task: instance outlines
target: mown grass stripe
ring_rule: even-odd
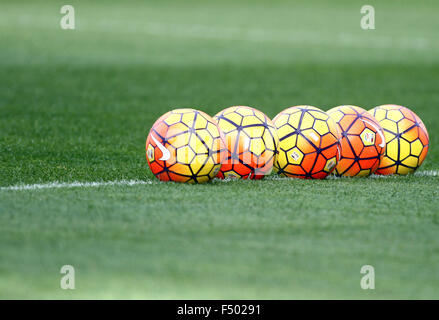
[[[0,190],[14,190],[18,191],[29,190],[46,189],[69,188],[86,188],[91,187],[114,186],[123,186],[146,185],[152,184],[159,181],[147,180],[115,180],[117,181],[95,182],[75,182],[67,183],[55,182],[51,182],[43,184],[22,184],[9,186],[5,187],[1,187]],[[439,170],[429,170],[425,171],[414,172],[414,176],[423,177],[435,177],[439,176]],[[281,177],[277,175],[272,175],[266,179],[273,180],[279,180],[290,179],[286,177]],[[371,178],[376,178],[383,179],[391,177],[395,177],[395,175],[391,176],[377,175],[372,175]],[[216,179],[217,180],[226,183],[233,180],[235,179],[223,179],[225,180]],[[338,177],[330,175],[332,176],[328,176],[329,179],[337,179]]]

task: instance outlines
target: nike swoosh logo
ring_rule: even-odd
[[[167,161],[170,157],[171,155],[168,149],[163,145],[152,135],[151,136],[152,139],[158,147],[162,153],[162,157],[158,160],[164,161]]]
[[[383,134],[381,129],[374,124],[374,123],[364,119],[362,119],[362,120],[370,125],[377,131],[380,136],[382,140],[382,142],[379,146],[383,148],[387,145],[386,144],[385,138]]]

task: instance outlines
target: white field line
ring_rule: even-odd
[[[415,176],[439,176],[439,170],[431,170],[427,171],[423,171],[415,172]]]
[[[439,177],[439,170],[429,170],[425,171],[414,171],[416,172],[412,175],[414,176],[419,177]],[[377,179],[385,179],[399,177],[401,176],[397,175],[374,175],[376,174],[372,175],[368,178]],[[338,177],[334,175],[331,175],[327,177],[331,179],[345,179],[345,177]]]
[[[439,175],[439,170],[429,170],[427,171],[415,171],[414,176],[423,177],[438,177]],[[393,176],[377,175],[373,175],[370,177],[375,178],[386,178],[391,177]]]
[[[416,171],[413,175],[413,176],[422,177],[439,177],[439,170],[428,170],[426,171]],[[392,175],[372,175],[368,178],[379,179],[385,179],[398,177],[402,177],[404,176]],[[290,179],[290,178],[277,175],[273,175],[269,177],[267,177],[267,179],[272,180],[286,180]],[[334,175],[330,175],[326,178],[330,180],[343,179],[349,179],[349,177],[339,177]]]
[[[142,181],[144,180],[121,180],[117,181],[97,182],[74,182],[68,183],[52,182],[44,184],[28,184],[16,185],[5,187],[1,187],[0,190],[15,190],[19,191],[28,190],[47,189],[70,188],[84,188],[91,187],[114,186],[123,186],[146,185],[154,183],[150,180]]]
[[[4,187],[0,187],[0,189],[5,191],[10,190],[20,191],[29,190],[48,189],[71,188],[85,188],[92,187],[115,186],[126,186],[145,185],[149,185],[153,184],[159,181],[147,180],[117,180],[119,181],[95,182],[74,182],[68,183],[52,182],[44,184],[23,184]],[[428,171],[423,171],[415,172],[413,176],[424,177],[439,177],[439,170],[430,170]],[[288,180],[289,178],[285,177],[281,177],[277,175],[273,175],[267,178],[267,180]],[[391,176],[376,175],[372,175],[371,178],[377,178],[381,179],[393,177],[397,177],[395,175]],[[226,183],[231,181],[235,181],[235,179],[225,179],[223,180],[217,179],[214,180],[219,181]],[[338,177],[331,175],[327,177],[330,179],[339,179]]]

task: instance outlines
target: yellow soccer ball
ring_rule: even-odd
[[[362,108],[350,105],[343,105],[331,109],[327,112],[330,116],[337,124],[341,137],[340,141],[341,157],[334,171],[337,176],[344,176],[359,177],[368,176],[376,171],[378,167],[385,150],[386,143],[383,131],[376,119],[372,115]]]
[[[219,128],[223,131],[225,138],[225,142],[227,149],[227,155],[221,166],[218,176],[220,178],[260,179],[271,173],[279,141],[272,121],[262,112],[254,108],[246,106],[232,106],[221,111],[213,117],[218,123]]]
[[[337,164],[340,155],[339,146],[339,136],[335,122],[330,117],[327,113],[313,106],[294,106],[286,109],[279,113],[273,120],[275,126],[280,140],[279,147],[274,166],[276,171],[281,175],[291,177],[310,179],[323,179],[332,172]]]
[[[422,163],[425,159],[429,148],[429,138],[427,130],[421,119],[412,111],[405,107],[397,105],[383,105],[374,108],[368,112],[374,116],[381,126],[384,132],[386,143],[386,150],[377,170],[375,173],[385,175],[394,174],[398,174],[402,175],[414,172]]]
[[[207,182],[216,176],[219,170],[226,151],[222,133],[213,119],[208,115],[202,111],[191,109],[177,109],[169,112],[160,117],[154,124],[149,133],[146,143],[146,157],[150,168],[152,172],[159,180],[166,181],[197,183]]]

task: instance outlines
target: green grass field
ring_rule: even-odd
[[[439,90],[439,43],[437,39],[439,5],[438,1],[368,1],[376,10],[376,30],[361,30],[360,23],[362,1],[150,1],[69,1],[76,11],[76,30],[60,30],[60,1],[7,1],[0,5],[0,299],[92,298],[203,299],[239,298],[288,299],[318,298],[347,299],[439,298],[439,150]],[[216,181],[203,185],[161,183],[153,177],[146,164],[144,144],[150,127],[159,116],[174,107],[194,107],[213,114],[230,105],[251,105],[273,117],[286,106],[312,104],[325,110],[341,104],[355,104],[367,109],[387,102],[409,106],[423,119],[430,133],[430,152],[418,175],[402,177],[308,181],[270,177],[260,181]],[[11,186],[36,184],[117,181],[121,180],[144,180],[146,184],[13,190]],[[76,290],[60,290],[60,267],[69,263],[76,268]],[[375,290],[360,289],[360,267],[367,264],[375,266]]]

